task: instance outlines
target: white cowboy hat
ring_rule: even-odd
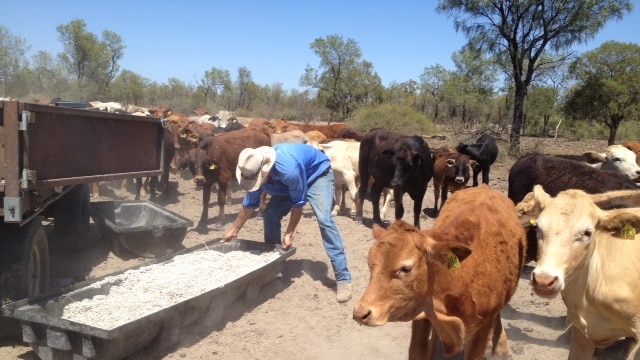
[[[276,156],[275,150],[269,146],[263,146],[256,148],[246,148],[240,152],[236,169],[236,179],[243,189],[250,192],[255,191],[260,187],[264,179],[271,169],[275,162]]]

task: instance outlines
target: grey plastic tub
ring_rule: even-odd
[[[91,215],[99,227],[102,238],[113,241],[114,254],[125,258],[127,254],[143,257],[157,257],[166,255],[179,249],[185,237],[188,227],[193,226],[193,221],[149,201],[143,200],[124,200],[120,201],[104,201],[91,203]]]

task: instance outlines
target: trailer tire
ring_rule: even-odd
[[[11,224],[0,225],[0,236],[3,240],[0,250],[0,287],[3,291],[0,295],[0,304],[16,301],[21,299],[34,297],[47,292],[49,284],[49,253],[47,236],[40,217],[37,217],[27,224],[21,227]],[[12,318],[0,317],[0,339],[16,338],[21,335],[20,322]]]
[[[90,242],[90,196],[89,185],[85,184],[75,186],[54,203],[54,227],[55,245],[67,250],[80,250],[86,248]]]

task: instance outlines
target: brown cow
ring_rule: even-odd
[[[299,124],[295,124],[289,123],[287,130],[291,130],[295,129],[300,130],[306,133],[313,130],[316,130],[322,133],[329,139],[337,139],[341,131],[350,127],[344,123],[340,123],[328,125],[321,125]]]
[[[276,128],[275,128],[274,124],[267,119],[263,118],[255,118],[249,122],[246,128],[250,128],[267,132],[267,133],[271,134],[276,132]]]
[[[225,207],[230,183],[235,177],[235,170],[237,165],[239,153],[247,147],[255,148],[261,146],[271,146],[271,140],[268,134],[263,131],[247,128],[231,132],[223,133],[217,136],[208,137],[201,141],[197,148],[192,151],[187,161],[183,161],[180,167],[185,169],[187,165],[194,176],[195,185],[203,187],[203,208],[198,226],[205,229],[208,218],[208,206],[210,199],[212,185],[217,182],[218,186],[218,200],[219,214],[214,226],[219,229],[224,225]]]
[[[434,205],[434,210],[437,214],[438,208],[438,201],[441,196],[441,201],[440,208],[446,201],[448,196],[448,192],[454,193],[459,190],[465,189],[471,176],[472,169],[476,168],[478,164],[468,156],[458,153],[453,147],[444,146],[434,150],[434,173],[433,177],[434,193],[435,200]]]
[[[397,221],[387,230],[374,224],[373,233],[375,241],[369,252],[368,262],[371,274],[368,287],[353,311],[354,320],[368,326],[379,326],[389,322],[412,321],[412,334],[409,349],[409,359],[440,359],[442,354],[435,354],[436,341],[442,341],[446,357],[465,351],[464,359],[483,359],[489,340],[493,341],[492,352],[495,357],[508,358],[507,338],[501,322],[500,313],[515,292],[523,264],[526,243],[524,231],[516,214],[514,205],[507,197],[484,184],[478,187],[469,188],[455,193],[444,206],[432,229],[421,231],[403,221]]]

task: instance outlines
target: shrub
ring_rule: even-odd
[[[351,127],[360,132],[365,133],[374,128],[384,128],[391,131],[407,135],[425,135],[427,136],[439,133],[438,127],[431,122],[427,117],[408,106],[388,104],[369,106],[356,110],[352,119],[348,122]]]

